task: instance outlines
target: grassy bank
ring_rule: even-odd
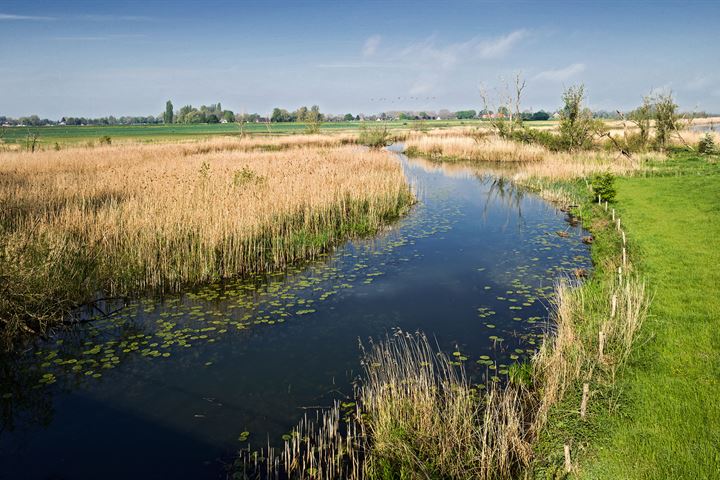
[[[583,464],[582,477],[644,479],[669,478],[720,478],[720,303],[718,299],[720,251],[716,246],[720,233],[720,167],[706,158],[689,155],[677,155],[664,165],[659,165],[659,172],[673,175],[625,178],[618,181],[618,209],[625,223],[638,268],[646,278],[654,294],[650,317],[645,328],[648,339],[636,355],[620,381],[623,408],[620,415],[605,416],[611,422],[605,435],[600,435],[599,449]]]
[[[720,230],[720,170],[717,156],[701,156],[683,149],[667,155],[653,153],[627,158],[601,150],[577,154],[541,152],[487,137],[480,142],[455,138],[449,133],[438,133],[432,138],[407,140],[410,151],[435,161],[486,160],[493,157],[493,150],[502,150],[496,158],[514,167],[484,165],[478,169],[506,176],[556,201],[581,205],[574,209],[594,235],[593,254],[595,270],[591,279],[558,304],[556,319],[561,320],[563,311],[575,320],[575,356],[582,363],[597,355],[602,322],[612,314],[611,290],[618,281],[618,267],[648,283],[653,302],[649,319],[639,333],[639,342],[629,345],[620,363],[597,362],[574,379],[547,412],[547,419],[534,444],[533,474],[540,477],[561,478],[569,475],[581,478],[718,478],[720,467],[720,408],[719,395],[720,347],[716,319],[720,317],[720,305],[716,299],[720,277],[715,266],[720,258],[714,245]],[[592,174],[609,171],[619,175],[617,203],[606,210],[589,200],[587,182]],[[623,240],[610,215],[614,206],[627,240],[627,264],[623,265],[622,252]],[[556,366],[562,368],[578,364],[566,359]],[[684,133],[684,138],[694,142],[700,136]],[[578,415],[579,407],[585,402],[586,417]],[[570,455],[566,464],[565,447]]]
[[[100,148],[3,154],[0,166],[0,273],[3,287],[0,297],[0,322],[5,333],[43,330],[74,306],[93,299],[97,295],[128,295],[147,291],[160,292],[240,274],[278,269],[300,260],[309,260],[343,238],[371,233],[403,212],[413,201],[399,164],[383,152],[363,150],[354,146],[342,146],[345,138],[309,136],[303,138],[263,140],[223,140],[190,144],[105,146]]]

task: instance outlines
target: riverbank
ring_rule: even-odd
[[[577,156],[532,152],[529,159],[522,144],[511,146],[524,162],[521,168],[506,170],[507,177],[565,205],[576,203],[575,212],[592,232],[595,270],[590,281],[574,292],[575,300],[565,310],[561,304],[555,311],[566,311],[592,326],[612,308],[606,293],[617,280],[619,266],[648,282],[648,292],[653,298],[650,316],[625,360],[610,372],[590,370],[584,379],[580,374],[548,414],[548,420],[536,443],[533,469],[538,475],[563,476],[568,474],[580,478],[714,478],[720,466],[718,423],[714,419],[720,418],[717,375],[720,359],[716,320],[720,312],[716,292],[720,279],[714,266],[719,260],[714,242],[720,232],[717,206],[720,202],[718,158],[680,150],[668,155],[651,154],[630,159],[601,152]],[[477,159],[478,153],[488,148],[486,142],[458,141],[440,133],[439,138],[407,142],[411,150],[435,161],[459,161],[465,156]],[[608,170],[619,176],[617,201],[606,210],[590,200],[588,176]],[[583,327],[577,340],[583,347],[577,353],[587,359],[598,355],[598,330]],[[616,217],[622,219],[622,234],[615,226]],[[628,241],[623,259],[623,238]],[[502,168],[489,168],[502,176]],[[490,151],[498,143],[490,142]]]
[[[100,295],[123,296],[147,292],[171,292],[185,287],[232,276],[277,270],[295,262],[312,259],[345,238],[373,233],[405,211],[414,202],[399,165],[384,152],[365,150],[355,146],[344,146],[348,139],[342,136],[305,136],[287,139],[229,139],[189,144],[107,146],[93,149],[71,149],[33,153],[4,153],[0,168],[0,202],[4,207],[0,216],[0,273],[5,288],[0,297],[0,324],[7,339],[19,333],[40,333],[60,321],[71,309]]]
[[[612,415],[602,412],[600,422],[609,421],[597,437],[597,446],[591,450],[580,471],[581,478],[634,479],[678,478],[718,478],[720,470],[720,341],[720,302],[718,298],[720,251],[716,246],[720,233],[720,171],[718,161],[689,154],[677,154],[655,176],[622,178],[617,181],[617,208],[624,221],[633,256],[639,271],[647,280],[653,294],[653,301],[644,334],[646,340],[638,349],[618,382],[619,411]],[[665,168],[671,176],[661,175]]]

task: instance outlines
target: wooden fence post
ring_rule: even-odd
[[[584,382],[583,386],[582,403],[581,401],[580,415],[582,419],[584,419],[586,415],[587,407],[589,392],[589,384]]]
[[[570,472],[572,468],[570,453],[570,447],[567,443],[566,445],[565,443],[564,448],[565,468],[566,472]]]

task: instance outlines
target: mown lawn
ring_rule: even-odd
[[[587,460],[581,470],[581,477],[609,479],[697,479],[720,478],[720,170],[717,164],[700,157],[678,156],[667,163],[665,173],[671,175],[618,179],[617,207],[627,230],[635,265],[641,270],[653,295],[650,316],[644,327],[645,340],[620,382],[624,407],[620,416],[608,416],[609,437],[600,443],[593,458]]]

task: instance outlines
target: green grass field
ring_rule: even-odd
[[[29,133],[37,133],[40,145],[66,144],[95,141],[104,136],[109,136],[112,140],[163,141],[178,139],[202,138],[220,135],[236,135],[240,133],[239,124],[195,124],[108,126],[56,126],[34,127],[6,127],[3,140],[8,143],[24,143]],[[414,121],[394,121],[385,123],[381,122],[330,122],[322,124],[321,131],[325,133],[347,131],[358,131],[364,126],[386,125],[391,129],[413,128]],[[294,122],[290,123],[272,123],[269,128],[265,123],[245,124],[244,131],[252,134],[282,134],[305,133],[307,129],[305,123]],[[479,121],[426,121],[425,126],[436,128],[477,124]]]
[[[241,132],[238,124],[193,124],[110,126],[56,126],[34,127],[6,127],[0,137],[7,144],[25,144],[29,134],[37,134],[38,145],[42,147],[53,146],[56,142],[60,145],[94,142],[107,135],[114,141],[118,140],[147,142],[166,141],[177,139],[200,139],[214,136],[237,135]],[[372,127],[385,125],[391,130],[421,128],[445,128],[481,125],[482,120],[451,120],[443,121],[431,120],[420,122],[408,120],[404,121],[374,122],[329,122],[321,124],[321,132],[326,133],[349,131],[358,131],[364,126]],[[299,134],[306,133],[307,127],[305,123],[294,122],[290,123],[271,123],[270,128],[264,123],[245,124],[244,130],[248,133],[262,135]],[[554,124],[550,121],[546,122],[536,121],[527,123],[535,127]]]
[[[720,167],[706,158],[682,155],[673,157],[663,168],[668,175],[619,179],[617,205],[628,235],[635,264],[645,277],[653,295],[650,316],[643,328],[648,341],[638,349],[636,357],[620,381],[623,401],[626,405],[620,416],[608,416],[607,433],[582,468],[583,478],[621,479],[697,479],[720,478],[720,296]]]

